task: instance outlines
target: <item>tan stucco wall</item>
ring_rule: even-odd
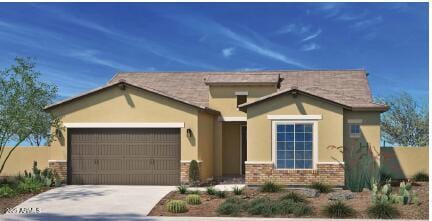
[[[214,177],[213,176],[214,164],[213,160],[214,160],[213,154],[214,150],[214,142],[213,138],[214,128],[214,116],[204,112],[200,112],[198,116],[198,131],[199,129],[198,136],[199,136],[198,141],[198,160],[202,160],[201,169],[201,180],[204,181],[208,178]]]
[[[33,161],[37,161],[38,167],[40,169],[44,169],[48,167],[49,153],[49,147],[44,146],[42,147],[28,147],[20,146],[13,151],[5,165],[5,167],[0,176],[13,176],[19,173],[23,174],[25,170],[30,171],[33,165]],[[7,146],[0,161],[0,162],[4,162],[3,160],[5,159],[7,154],[9,153],[12,148]]]
[[[394,178],[402,179],[403,178],[412,178],[416,173],[420,172],[429,173],[429,147],[382,147],[381,150],[381,157],[380,155],[381,162],[381,166],[385,172],[390,174]]]
[[[342,146],[343,142],[343,111],[342,107],[323,101],[323,100],[303,95],[299,95],[295,98],[289,94],[285,94],[266,101],[262,102],[248,108],[247,136],[248,148],[247,157],[248,161],[272,161],[272,121],[267,119],[267,115],[322,115],[322,120],[318,120],[318,162],[326,162],[343,161],[343,155],[337,150],[328,148],[329,145]]]
[[[210,86],[209,93],[209,107],[220,111],[223,117],[245,117],[246,115],[245,113],[238,110],[237,107],[237,98],[234,92],[248,92],[247,102],[251,102],[255,100],[260,97],[276,92],[277,89],[276,86],[221,86]]]
[[[217,177],[222,176],[223,171],[222,170],[222,166],[223,162],[222,147],[223,146],[222,141],[222,122],[215,119],[214,124],[214,150],[213,154],[214,162],[214,176]]]
[[[358,146],[360,142],[363,145],[369,144],[372,152],[376,159],[377,163],[379,163],[380,143],[380,112],[356,112],[345,110],[344,113],[344,147],[352,148]],[[348,122],[349,119],[356,120],[361,120],[360,127],[361,134],[360,138],[350,138],[350,128]]]
[[[240,173],[240,123],[223,123],[222,128],[222,134],[223,139],[222,144],[222,153],[223,157],[222,162],[223,175],[239,175]]]
[[[148,92],[130,87],[126,87],[126,90],[121,90],[117,87],[113,87],[96,94],[89,95],[78,100],[58,107],[52,110],[54,114],[61,116],[62,123],[79,123],[86,122],[88,123],[103,122],[184,122],[186,127],[181,128],[181,160],[193,160],[198,158],[198,110],[191,106]],[[50,159],[66,159],[66,133],[64,133],[64,138],[62,142],[57,141],[52,143],[51,154]],[[186,131],[189,127],[192,131],[194,136],[189,139],[186,135]]]

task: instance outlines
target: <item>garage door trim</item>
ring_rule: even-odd
[[[152,122],[130,123],[89,123],[84,122],[80,123],[64,123],[65,128],[118,128],[184,128],[186,123],[182,122]]]

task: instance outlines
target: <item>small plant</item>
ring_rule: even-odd
[[[277,202],[276,206],[277,212],[278,214],[285,215],[294,213],[295,210],[298,205],[299,204],[295,202],[291,199],[285,199],[278,202]]]
[[[215,195],[217,191],[213,186],[207,187],[207,191],[206,189],[208,195]]]
[[[232,197],[227,199],[222,203],[220,204],[216,211],[220,214],[222,215],[226,215],[237,216],[240,212],[242,209],[242,205],[244,204],[240,198],[234,197]]]
[[[293,192],[290,192],[286,194],[279,198],[281,199],[278,199],[282,201],[285,200],[291,200],[295,203],[304,202],[306,202],[306,199],[301,195],[297,193]]]
[[[369,217],[379,219],[389,219],[398,218],[399,216],[399,211],[389,203],[383,203],[379,202],[381,203],[377,203],[368,208],[367,212],[369,216]]]
[[[346,218],[351,217],[354,215],[355,211],[353,208],[341,201],[336,201],[336,202],[328,204],[329,205],[325,206],[323,212],[328,216],[326,217],[335,218]]]
[[[332,190],[331,186],[321,182],[313,182],[309,187],[313,189],[315,189],[319,191],[321,193],[328,193],[332,191]]]
[[[218,190],[217,192],[216,190],[216,196],[220,198],[225,198],[226,196],[226,192],[222,190]]]
[[[267,181],[260,187],[260,191],[263,192],[279,192],[281,190],[281,186],[271,181]]]
[[[296,216],[300,216],[309,215],[313,213],[313,211],[312,207],[304,203],[298,203],[297,207],[294,210],[294,215]]]
[[[405,205],[411,203],[412,199],[412,194],[408,191],[410,191],[412,186],[411,183],[405,183],[403,180],[400,184],[399,194],[402,198],[403,196],[403,204]]]
[[[237,186],[236,185],[233,189],[234,194],[237,195],[241,195],[243,192],[243,188],[241,188]]]
[[[189,170],[189,181],[192,186],[194,186],[198,184],[200,178],[199,175],[199,166],[197,161],[196,160],[192,160],[190,163]]]
[[[62,180],[60,176],[57,172],[54,172],[54,183],[55,187],[60,187],[62,184]]]
[[[389,203],[391,194],[391,187],[390,182],[392,181],[388,181],[386,184],[381,187],[381,189],[378,188],[378,185],[375,181],[372,185],[372,202],[373,204],[382,203]]]
[[[186,201],[188,204],[195,205],[201,204],[200,196],[196,194],[190,194],[186,196]]]
[[[181,194],[185,194],[189,191],[188,190],[187,186],[183,185],[181,185],[177,187],[178,192]]]
[[[19,183],[16,188],[16,191],[19,193],[37,193],[41,192],[44,185],[43,183],[35,179],[29,178],[25,178],[24,181],[19,182]]]
[[[166,208],[169,212],[176,213],[182,213],[187,212],[187,209],[186,202],[181,200],[171,200],[166,204]]]
[[[2,185],[0,188],[0,198],[8,198],[12,197],[16,195],[16,192],[10,187],[8,186],[10,185]]]
[[[259,197],[261,198],[256,198],[251,201],[248,206],[247,212],[250,214],[255,215],[260,215],[267,216],[265,217],[271,216],[277,213],[277,205],[268,198],[264,197]]]
[[[427,182],[428,180],[428,174],[423,172],[419,172],[417,173],[413,176],[413,180],[420,182]]]
[[[190,194],[200,195],[201,194],[199,190],[188,190],[187,193]]]

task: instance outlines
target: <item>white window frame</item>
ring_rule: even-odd
[[[350,138],[360,138],[361,136],[361,124],[359,123],[350,123],[349,126],[349,130]],[[359,133],[357,134],[352,133],[351,127],[354,126],[354,125],[359,126]]]
[[[315,170],[317,169],[318,159],[318,120],[273,120],[272,123],[272,161],[275,169],[278,170]],[[276,152],[277,146],[277,142],[276,138],[277,130],[277,125],[282,123],[283,124],[311,124],[313,125],[312,134],[313,132],[312,145],[312,168],[278,168],[277,165],[277,150]]]

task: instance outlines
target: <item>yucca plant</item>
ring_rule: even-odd
[[[296,203],[302,202],[306,202],[306,199],[301,195],[297,193],[293,192],[290,192],[286,194],[279,198],[280,201],[287,200],[291,200]]]
[[[260,187],[260,191],[263,192],[279,192],[281,190],[281,186],[271,181],[267,181]]]
[[[317,190],[321,193],[328,193],[332,191],[332,190],[331,186],[321,182],[313,182],[309,187],[313,189]]]
[[[190,194],[186,196],[186,201],[188,204],[195,205],[201,204],[200,196],[196,194]]]
[[[398,210],[389,203],[376,203],[368,208],[367,212],[369,216],[369,217],[379,219],[389,219],[398,218],[399,216],[400,215]]]
[[[178,192],[181,194],[185,194],[189,191],[188,190],[187,186],[181,185],[177,187]]]
[[[325,206],[323,212],[328,216],[326,217],[335,218],[344,218],[351,217],[354,215],[355,211],[353,208],[341,201],[336,201],[336,202],[328,204],[329,205]]]
[[[243,188],[241,188],[237,186],[236,185],[233,189],[234,194],[237,195],[241,195],[243,192]]]
[[[169,212],[176,213],[182,213],[187,212],[187,209],[186,202],[181,200],[171,200],[166,204],[166,208]]]

